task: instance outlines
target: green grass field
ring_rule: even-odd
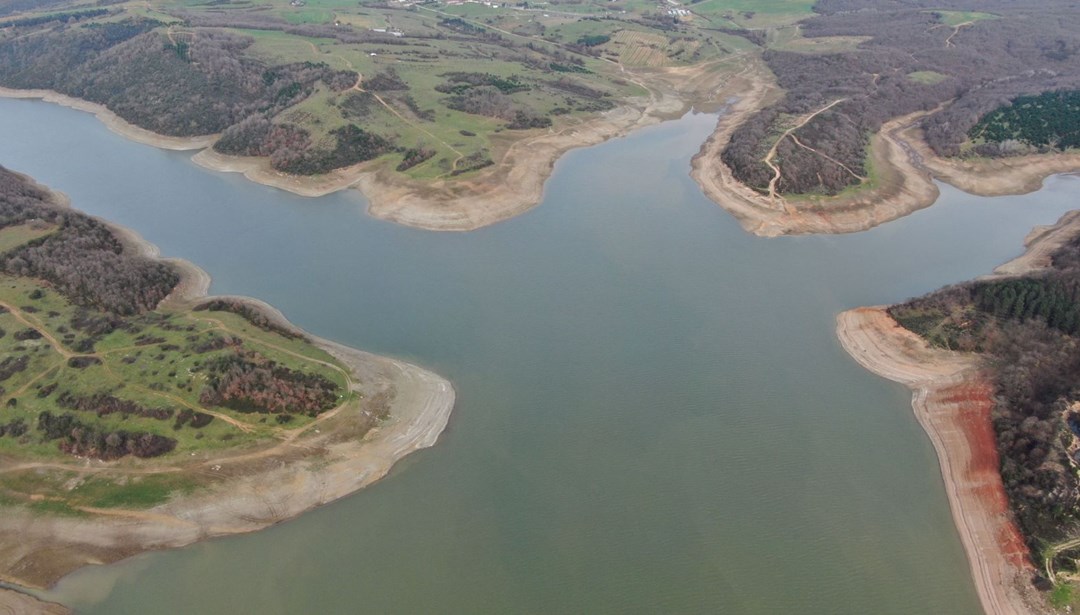
[[[711,20],[721,22],[726,21],[739,27],[755,29],[780,26],[793,23],[811,15],[815,0],[706,0],[689,6],[695,12]]]
[[[942,82],[947,78],[946,75],[933,71],[915,71],[907,75],[908,79],[920,84],[933,85]]]
[[[972,23],[983,20],[996,19],[998,16],[988,13],[969,11],[933,11],[939,15],[942,23],[949,26],[955,27],[963,24]]]
[[[810,54],[819,53],[836,53],[853,50],[869,39],[866,37],[846,36],[813,37],[809,38],[802,35],[801,28],[797,26],[786,26],[773,29],[767,34],[768,48],[776,50]]]
[[[0,230],[0,254],[33,240],[46,236],[55,231],[55,227],[50,225],[36,224],[21,224],[23,225],[11,226]]]
[[[0,274],[0,358],[0,425],[24,424],[23,433],[0,434],[0,453],[25,461],[68,463],[78,461],[60,449],[56,440],[46,440],[37,428],[41,413],[72,413],[81,424],[102,433],[152,433],[176,440],[174,451],[145,460],[127,456],[109,463],[123,467],[165,467],[199,456],[216,455],[246,447],[274,444],[287,432],[302,431],[316,419],[297,412],[282,426],[275,415],[241,411],[203,404],[201,396],[208,379],[206,366],[238,349],[264,358],[295,373],[312,374],[329,380],[339,392],[336,404],[353,403],[346,367],[304,338],[290,337],[259,327],[237,313],[222,311],[161,310],[121,319],[74,306],[44,282]],[[1,474],[0,500],[25,504],[43,512],[78,514],[78,507],[150,507],[177,491],[195,488],[197,482],[187,474],[163,473],[117,479],[96,478],[76,481],[79,489],[72,488],[68,471]],[[164,418],[114,411],[107,413],[69,407],[61,397],[80,399],[103,395],[147,409],[162,409],[170,413]],[[0,230],[0,247],[6,251],[52,232],[53,228],[22,225]],[[174,420],[185,409],[210,415],[209,423],[199,427]],[[99,326],[111,320],[111,331]]]

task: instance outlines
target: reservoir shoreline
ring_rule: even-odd
[[[625,100],[620,105],[595,117],[563,127],[559,130],[537,131],[518,139],[505,138],[496,150],[502,151],[495,164],[466,177],[420,181],[398,174],[386,163],[368,161],[317,176],[295,176],[272,169],[268,158],[225,155],[211,149],[220,134],[191,137],[169,137],[135,126],[102,105],[49,90],[24,90],[0,87],[0,98],[37,99],[93,114],[112,131],[135,142],[169,150],[200,150],[191,158],[198,166],[217,172],[240,173],[248,180],[306,197],[318,197],[351,188],[359,190],[368,201],[367,213],[376,218],[424,230],[443,231],[471,231],[511,219],[537,206],[543,199],[545,184],[553,172],[556,162],[567,152],[624,136],[638,129],[683,116],[697,100],[711,101],[734,95],[742,80],[728,80],[722,70],[714,70],[723,62],[659,70],[649,76],[648,82],[631,79],[650,93]]]
[[[753,600],[765,610],[981,613],[966,559],[926,439],[909,414],[910,395],[864,373],[831,340],[839,309],[911,294],[984,273],[1009,257],[1026,230],[1056,220],[1067,208],[1073,179],[1048,180],[1046,195],[981,203],[945,186],[940,207],[871,234],[774,242],[755,239],[700,194],[684,169],[717,120],[711,115],[692,115],[574,155],[558,166],[544,205],[527,218],[476,234],[421,234],[360,215],[354,198],[338,194],[316,202],[195,169],[184,156],[158,155],[104,130],[97,120],[59,107],[10,102],[5,158],[67,193],[90,212],[138,230],[168,253],[191,258],[213,273],[217,292],[263,297],[327,337],[386,354],[417,358],[448,371],[469,407],[434,465],[426,455],[395,480],[266,532],[140,556],[116,565],[84,567],[41,596],[92,613],[198,610],[202,612],[340,610],[362,602],[380,611],[506,609],[528,598],[545,610],[594,610],[599,607],[692,610],[705,604],[736,612]],[[788,450],[760,474],[763,442]],[[954,254],[966,221],[971,247]],[[763,572],[788,579],[779,593]],[[596,570],[596,583],[577,583],[585,569]],[[498,580],[477,593],[479,579]]]
[[[447,425],[455,403],[455,389],[448,380],[410,363],[357,350],[307,333],[287,320],[282,313],[256,298],[232,296],[215,297],[244,302],[277,324],[307,336],[314,344],[339,360],[350,371],[353,390],[363,395],[360,401],[349,401],[326,413],[293,437],[271,445],[190,460],[174,459],[175,467],[134,468],[134,472],[194,472],[222,477],[196,493],[177,496],[147,510],[93,509],[87,517],[41,516],[22,511],[8,511],[0,521],[0,577],[5,583],[35,589],[51,588],[61,577],[85,565],[112,563],[146,551],[177,548],[210,538],[261,530],[353,493],[385,477],[397,461],[415,451],[433,446]],[[161,309],[186,309],[208,298],[210,275],[187,260],[161,259],[177,268],[182,280],[161,305]],[[389,407],[389,417],[365,433],[359,440],[351,436],[349,415],[367,410],[375,402]],[[99,218],[130,248],[147,257],[160,259],[159,249],[131,230]],[[132,471],[119,462],[91,462],[61,465],[79,475]],[[52,194],[56,206],[71,206],[67,196],[35,183]],[[0,467],[10,470],[33,466],[8,459]],[[0,605],[6,599],[0,591]]]
[[[842,346],[861,366],[878,375],[905,385],[912,390],[912,408],[917,420],[932,443],[938,459],[955,526],[967,557],[979,600],[988,615],[1018,614],[1033,612],[1029,607],[1033,602],[1025,591],[1032,571],[1024,543],[1011,519],[998,468],[998,457],[990,419],[992,391],[976,357],[932,349],[920,338],[896,324],[882,306],[845,311],[837,317],[837,334]]]
[[[1024,540],[1013,520],[1002,481],[995,434],[991,421],[993,390],[980,356],[934,348],[918,335],[900,326],[882,306],[847,310],[837,316],[837,335],[842,346],[855,361],[874,374],[905,385],[912,391],[912,410],[936,451],[953,518],[969,562],[977,591],[985,612],[991,615],[1042,612],[1041,602],[1029,580],[1035,572]],[[1066,213],[1054,226],[1036,228],[1026,237],[1024,254],[996,268],[987,278],[999,278],[1025,274],[1049,267],[1050,254],[1080,234],[1080,210]]]
[[[871,140],[869,155],[878,174],[875,187],[856,188],[849,194],[820,197],[771,197],[755,190],[737,180],[720,156],[738,125],[748,116],[766,106],[774,85],[766,83],[750,91],[730,115],[721,117],[716,129],[692,161],[692,175],[708,197],[738,219],[745,230],[761,237],[815,234],[840,234],[861,232],[932,206],[940,195],[935,179],[977,196],[1003,196],[1027,194],[1039,190],[1048,176],[1080,171],[1080,152],[1032,155],[998,159],[963,160],[941,158],[930,149],[922,135],[918,122],[934,111],[913,113],[887,122]]]
[[[564,128],[505,141],[499,162],[468,177],[422,181],[406,178],[383,163],[369,161],[316,176],[295,176],[272,169],[268,158],[225,155],[211,149],[220,134],[172,138],[130,124],[104,106],[49,90],[23,90],[0,87],[0,98],[39,99],[93,114],[114,132],[136,142],[168,150],[197,150],[191,161],[210,171],[242,174],[247,180],[307,197],[318,197],[355,187],[368,201],[367,213],[376,218],[420,229],[436,231],[474,231],[515,217],[539,205],[556,162],[570,151],[598,144],[684,114],[696,100],[709,105],[729,101],[716,126],[692,160],[690,174],[707,197],[737,219],[746,231],[761,237],[815,234],[844,234],[864,231],[934,205],[939,195],[936,179],[978,196],[1022,195],[1038,190],[1048,176],[1080,171],[1080,151],[993,159],[957,160],[938,157],[927,145],[919,127],[920,120],[936,110],[908,114],[885,123],[871,141],[869,155],[878,174],[874,185],[837,196],[769,197],[738,181],[720,157],[736,129],[750,116],[776,100],[783,93],[764,64],[749,59],[737,72],[726,74],[710,65],[668,69],[652,74],[648,82],[634,81],[650,92],[591,119]]]

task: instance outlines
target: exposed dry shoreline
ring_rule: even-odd
[[[1055,224],[1048,226],[1036,226],[1024,239],[1025,253],[997,267],[991,277],[1015,276],[1050,268],[1052,255],[1080,234],[1080,210],[1073,210],[1063,215]]]
[[[93,114],[109,129],[124,137],[137,142],[168,150],[190,150],[208,148],[217,139],[219,135],[209,135],[193,137],[172,137],[158,134],[131,124],[121,118],[103,105],[72,97],[50,90],[35,89],[23,90],[0,87],[0,97],[19,99],[37,99]]]
[[[93,113],[114,132],[140,143],[173,150],[202,150],[193,156],[193,162],[213,171],[240,173],[252,181],[311,198],[354,187],[367,196],[370,216],[426,230],[451,231],[471,231],[518,216],[541,202],[545,185],[558,159],[570,150],[594,145],[683,114],[695,103],[711,103],[738,94],[745,81],[729,80],[720,65],[744,58],[737,56],[699,66],[644,70],[625,77],[649,91],[649,95],[627,100],[620,106],[594,118],[554,130],[536,131],[522,138],[505,137],[495,148],[496,165],[464,177],[426,181],[412,180],[378,163],[363,163],[314,177],[293,176],[273,170],[266,158],[227,156],[210,149],[218,135],[189,138],[175,138],[156,134],[128,123],[103,106],[47,90],[20,90],[0,87],[0,97],[39,99]]]
[[[969,561],[978,595],[985,611],[990,615],[1047,611],[1042,600],[1029,584],[1033,570],[1025,544],[1012,519],[999,470],[999,460],[990,415],[993,406],[992,387],[982,368],[979,356],[932,348],[924,339],[897,324],[882,307],[851,309],[837,317],[837,333],[843,347],[860,365],[881,376],[911,388],[915,415],[935,447],[954,520]],[[1037,228],[1027,237],[1025,254],[997,268],[993,277],[1019,275],[1049,267],[1049,254],[1080,234],[1080,210],[1064,215],[1055,226]]]
[[[32,596],[15,590],[0,588],[0,613],[7,615],[69,615],[72,611],[64,606],[56,603],[43,601]]]
[[[899,136],[901,129],[921,117],[921,113],[902,117],[885,124],[872,141],[871,155],[879,175],[876,188],[860,190],[850,195],[827,198],[806,198],[797,200],[780,196],[771,198],[750,188],[735,178],[720,156],[735,129],[747,117],[762,107],[752,98],[748,97],[746,104],[736,112],[723,116],[717,129],[692,161],[692,175],[710,198],[737,218],[745,230],[760,236],[772,237],[786,235],[859,232],[898,218],[930,205],[938,198],[939,191],[927,173],[919,168],[909,153],[908,146]]]
[[[160,135],[128,123],[103,106],[48,90],[19,90],[0,87],[0,97],[40,99],[95,114],[111,130],[134,141],[166,149],[199,151],[192,160],[208,170],[240,173],[252,181],[311,198],[355,187],[367,197],[370,216],[421,229],[444,231],[470,231],[519,216],[541,202],[545,184],[559,158],[572,149],[594,145],[684,113],[693,103],[712,104],[734,98],[719,119],[716,128],[692,161],[691,174],[707,196],[737,218],[746,231],[762,236],[861,232],[933,205],[939,194],[934,178],[970,193],[985,196],[1024,194],[1040,189],[1044,179],[1053,174],[1080,171],[1080,152],[977,160],[944,159],[931,152],[917,124],[929,112],[919,112],[888,121],[871,141],[870,155],[877,174],[875,186],[834,197],[771,198],[739,182],[719,157],[737,127],[751,115],[776,100],[782,93],[771,74],[761,62],[751,58],[732,76],[716,70],[716,64],[643,71],[631,80],[650,91],[650,96],[625,101],[623,105],[592,119],[571,126],[507,140],[496,151],[497,164],[466,177],[423,181],[409,179],[378,163],[363,163],[314,177],[288,175],[272,169],[267,158],[222,155],[211,148],[218,135],[183,138]]]
[[[973,194],[987,196],[1025,194],[1039,189],[1047,176],[1080,170],[1080,153],[1052,154],[989,160],[955,160],[938,157],[926,144],[918,124],[929,112],[918,112],[888,121],[872,139],[870,155],[878,175],[875,187],[858,189],[849,194],[827,197],[772,198],[747,186],[735,178],[720,156],[738,125],[767,104],[775,86],[767,80],[751,86],[730,112],[721,117],[715,131],[692,161],[692,175],[709,197],[738,219],[745,230],[760,236],[849,233],[863,231],[931,206],[940,196],[934,178]]]
[[[356,187],[369,200],[368,213],[374,217],[417,228],[441,231],[471,231],[518,216],[542,202],[545,183],[552,173],[556,162],[568,151],[601,143],[663,120],[679,117],[689,109],[692,101],[712,101],[737,93],[734,86],[717,67],[718,62],[706,65],[653,70],[633,80],[651,92],[649,96],[632,99],[598,117],[562,128],[515,139],[508,138],[496,148],[496,164],[466,177],[423,181],[408,179],[383,165],[361,164],[337,170],[319,177],[298,177],[274,171],[265,158],[228,156],[206,149],[192,157],[196,163],[211,170],[242,173],[249,180],[306,196],[320,196],[350,187]]]
[[[1025,545],[1011,519],[998,468],[998,458],[990,418],[992,388],[980,371],[978,357],[934,349],[916,335],[899,326],[881,307],[851,310],[840,314],[837,320],[837,333],[845,350],[865,368],[881,376],[906,385],[913,391],[912,406],[918,421],[932,442],[937,454],[954,521],[967,556],[979,598],[985,612],[990,615],[1018,614],[1033,612],[1029,579],[1033,570],[1026,557]]]
[[[84,564],[113,562],[144,551],[180,547],[206,538],[260,530],[352,493],[384,477],[396,461],[414,451],[434,445],[447,424],[456,399],[452,385],[438,375],[408,363],[367,353],[309,335],[315,344],[342,362],[351,372],[355,390],[362,392],[363,398],[326,414],[294,440],[268,447],[171,460],[176,466],[161,471],[191,471],[216,476],[209,487],[144,510],[97,510],[89,517],[42,516],[23,510],[5,510],[0,519],[0,577],[6,583],[43,589]],[[183,281],[163,303],[165,309],[186,307],[205,298],[210,276],[187,261],[170,260],[182,273]],[[130,230],[110,224],[127,245],[155,258],[159,250]],[[388,404],[390,417],[368,432],[361,429],[360,413],[375,409],[374,404]],[[70,471],[82,474],[104,471],[124,472],[125,462],[88,462],[70,464]],[[298,331],[280,312],[255,299],[240,298],[280,323]],[[0,461],[0,470],[16,461]],[[68,199],[56,193],[58,204]]]
[[[980,196],[1001,196],[1025,194],[1039,190],[1047,176],[1080,171],[1080,152],[1030,155],[1001,158],[960,159],[942,158],[933,153],[923,137],[922,130],[916,125],[908,125],[901,130],[900,136],[910,147],[927,171],[935,177],[966,192]]]

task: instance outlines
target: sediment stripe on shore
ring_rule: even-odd
[[[990,615],[1016,615],[1036,611],[1030,580],[1033,571],[1024,542],[1012,519],[999,470],[999,460],[990,415],[993,405],[992,386],[982,371],[979,356],[931,348],[924,340],[896,323],[881,306],[845,311],[837,317],[837,333],[843,347],[863,367],[887,379],[904,384],[912,390],[912,406],[917,419],[934,446],[953,518],[970,566],[977,594],[986,613]]]

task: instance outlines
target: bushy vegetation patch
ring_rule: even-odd
[[[278,324],[258,309],[244,302],[228,299],[211,299],[196,306],[193,311],[221,311],[235,314],[243,318],[254,326],[262,330],[274,333],[288,339],[303,339],[302,335],[293,329]],[[230,339],[225,338],[221,338],[221,346],[230,345]]]
[[[202,369],[208,375],[208,381],[200,396],[201,403],[229,408],[240,412],[302,414],[314,416],[335,406],[339,398],[337,385],[321,375],[301,372],[287,368],[254,352],[234,352],[208,361]]]
[[[68,454],[105,460],[114,460],[130,455],[141,458],[157,457],[171,452],[176,447],[176,440],[147,432],[128,432],[123,430],[108,432],[81,422],[71,412],[58,415],[45,411],[38,415],[37,430],[45,441],[57,440],[60,450]]]
[[[376,134],[367,131],[353,124],[350,124],[330,131],[336,143],[333,149],[312,148],[300,151],[279,150],[272,155],[271,162],[275,169],[298,175],[312,175],[326,173],[338,168],[349,166],[376,158],[394,149],[393,144],[388,140]]]
[[[61,408],[83,412],[93,413],[100,418],[116,413],[126,417],[141,417],[164,421],[172,417],[175,411],[173,408],[147,407],[129,400],[120,399],[108,394],[100,393],[88,396],[79,396],[66,391],[57,395],[56,404]]]
[[[403,154],[403,161],[397,165],[396,170],[400,172],[418,165],[433,157],[437,153],[433,149],[421,147],[407,149]]]
[[[44,220],[60,226],[56,232],[0,255],[0,270],[10,274],[47,280],[75,304],[121,315],[137,314],[154,308],[179,283],[179,275],[168,265],[133,254],[125,249],[121,243],[103,223],[83,214],[52,206],[47,194],[28,185],[18,176],[0,166],[0,228],[33,220]]]

